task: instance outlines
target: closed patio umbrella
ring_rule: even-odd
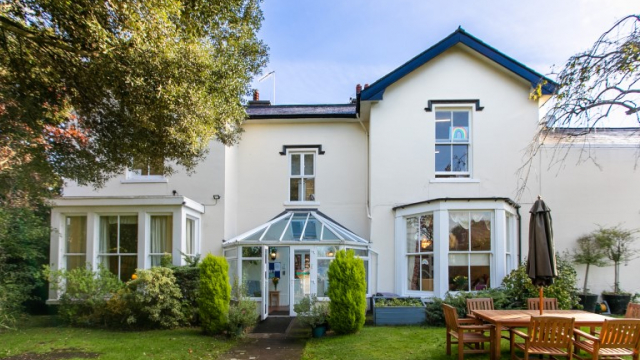
[[[543,287],[551,285],[557,274],[555,251],[553,239],[552,221],[549,208],[538,195],[538,199],[533,205],[530,211],[531,215],[530,219],[529,234],[529,248],[527,268],[527,272],[534,285],[539,286],[540,306],[539,306],[541,316],[543,312]]]

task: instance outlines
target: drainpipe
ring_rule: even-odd
[[[370,164],[369,143],[370,139],[369,134],[360,117],[360,98],[362,87],[360,84],[357,84],[356,89],[356,117],[362,128],[365,134],[366,138],[367,169],[366,178],[366,190],[367,194],[366,205],[366,211],[368,219],[372,221],[372,217],[370,207]],[[364,86],[367,87],[367,85]]]
[[[522,262],[522,240],[521,221],[520,206],[516,204],[515,209],[516,207],[516,212],[518,223],[518,265],[519,267]]]

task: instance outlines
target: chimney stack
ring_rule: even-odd
[[[357,84],[356,87],[356,95],[360,94],[361,90],[362,92],[362,88],[361,84]]]
[[[253,101],[259,101],[259,93],[258,89],[254,89],[253,94]]]

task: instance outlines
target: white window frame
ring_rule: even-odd
[[[406,248],[406,244],[404,251],[405,253],[403,266],[407,269],[406,279],[407,280],[403,290],[413,292],[417,291],[423,293],[433,293],[435,288],[435,282],[438,280],[439,270],[435,265],[435,259],[436,255],[435,250],[435,231],[432,237],[431,251],[423,250],[420,245],[421,238],[418,239],[419,251],[417,252],[409,252]],[[431,265],[433,269],[432,280],[433,281],[431,290],[426,290],[422,289],[416,290],[410,289],[410,284],[408,280],[408,266],[410,257],[418,257],[422,258],[423,255],[431,255],[434,261]],[[404,219],[417,218],[419,229],[420,223],[420,219],[422,216],[431,215],[435,219],[434,212],[427,212],[408,216]],[[420,287],[422,287],[422,269],[420,269]],[[406,234],[408,226],[406,225],[404,229]],[[420,231],[416,234],[420,237]],[[435,230],[435,220],[433,226]],[[405,221],[407,225],[409,221]]]
[[[286,203],[296,204],[305,203],[317,203],[316,193],[317,195],[317,164],[318,154],[317,150],[294,150],[287,150],[288,160],[287,192],[288,196]],[[299,200],[291,200],[292,195],[291,192],[291,179],[301,179],[301,183],[299,189]],[[313,155],[313,175],[305,175],[305,168],[304,159],[305,155]],[[300,175],[292,175],[293,155],[300,155]],[[306,194],[304,185],[305,179],[314,179],[314,194]],[[314,197],[311,199],[306,199],[310,195]]]
[[[151,162],[147,162],[147,168],[146,175],[142,174],[142,168],[131,168],[127,169],[123,183],[140,182],[168,182],[164,174],[150,174],[152,167],[150,163]]]
[[[434,125],[434,158],[434,166],[433,168],[436,179],[469,179],[472,177],[473,163],[472,159],[473,149],[473,135],[474,131],[473,126],[473,118],[474,112],[471,107],[450,107],[445,106],[434,108],[433,115]],[[452,113],[451,120],[453,127],[453,112],[466,112],[468,115],[468,137],[466,142],[457,142],[450,138],[448,142],[437,142],[436,125],[440,120],[436,120],[437,114],[441,112],[448,112]],[[447,145],[453,148],[453,145],[467,145],[467,171],[436,171],[436,156],[437,152],[436,147],[438,145]]]
[[[160,257],[160,259],[166,254],[172,255],[172,262],[176,264],[176,259],[173,259],[173,250],[176,239],[175,240],[173,236],[174,230],[174,213],[152,213],[145,217],[148,237],[147,242],[149,251],[148,255],[148,263],[150,267],[154,267],[152,259],[155,257]],[[154,217],[169,217],[168,223],[170,224],[171,247],[167,251],[160,253],[152,253],[151,250],[152,221],[150,220]],[[158,265],[154,266],[160,266],[158,261]]]
[[[471,248],[471,229],[469,229],[469,249],[465,250],[451,250],[447,245],[447,273],[449,272],[448,268],[452,265],[449,261],[449,256],[454,255],[467,255],[467,290],[449,290],[453,292],[462,291],[475,291],[472,287],[472,280],[469,276],[472,264],[471,255],[488,255],[489,263],[489,272],[488,276],[489,282],[487,289],[495,285],[490,281],[492,277],[491,275],[494,271],[495,264],[493,260],[493,257],[495,249],[495,209],[486,209],[482,210],[478,209],[471,210],[463,209],[459,210],[449,210],[447,213],[448,216],[452,212],[467,213],[470,219],[471,217],[471,213],[489,212],[490,216],[491,225],[490,230],[491,237],[490,240],[490,250],[485,250],[473,251]],[[451,230],[447,227],[447,233]],[[451,277],[448,273],[447,278]],[[448,281],[446,286],[449,286]]]
[[[145,255],[139,253],[140,239],[141,235],[139,230],[140,224],[140,218],[138,213],[118,213],[116,214],[100,214],[98,217],[98,225],[97,229],[98,233],[97,237],[98,257],[98,263],[100,264],[108,257],[118,257],[118,274],[116,275],[119,279],[121,278],[122,258],[124,256],[136,256],[136,269],[140,263],[140,257]],[[105,218],[116,216],[118,219],[118,224],[117,237],[118,235],[117,247],[118,251],[114,253],[106,253],[100,252],[100,229],[102,218],[107,217]],[[120,218],[124,216],[127,217],[131,216],[131,217],[135,216],[137,219],[137,224],[138,230],[136,242],[136,252],[132,253],[120,253],[120,227],[121,223]]]
[[[200,252],[200,222],[198,218],[187,215],[185,219],[185,230],[184,234],[185,240],[185,245],[183,253],[189,256],[197,256]],[[189,225],[189,221],[193,222],[193,229],[192,233],[193,239],[192,249],[192,253],[188,253],[189,241],[188,233]]]

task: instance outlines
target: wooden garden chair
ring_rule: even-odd
[[[555,298],[543,298],[543,310],[558,310],[558,306],[557,299]],[[538,298],[529,298],[527,302],[527,306],[528,310],[539,310],[540,299]]]
[[[455,308],[446,304],[442,304],[442,308],[444,313],[446,325],[447,355],[451,355],[451,348],[452,344],[458,344],[458,360],[464,360],[464,354],[488,353],[491,359],[494,359],[493,342],[493,333],[494,327],[491,325],[486,325],[476,319],[469,318],[459,319]],[[483,345],[488,342],[490,345],[487,350]]]
[[[640,304],[638,303],[629,303],[625,314],[625,318],[631,318],[640,319]]]
[[[471,311],[476,310],[494,310],[494,304],[492,298],[470,298],[466,299],[467,311],[467,317],[476,318]],[[509,334],[504,334],[506,335],[501,335],[503,339],[509,340]],[[510,328],[504,328],[503,331],[508,333]]]
[[[511,329],[510,345],[511,347],[511,359],[522,359],[527,360],[531,357],[540,358],[546,356],[550,358],[554,358],[561,356],[570,360],[573,358],[572,347],[572,337],[574,329],[575,318],[569,318],[549,316],[532,316],[528,329],[526,334],[519,330],[514,328]],[[516,357],[516,349],[524,353],[523,358]],[[525,342],[516,342],[516,336],[521,337]]]
[[[630,356],[634,360],[638,360],[640,349],[640,319],[617,319],[605,320],[598,337],[582,331],[578,329],[574,329],[576,353],[576,358],[581,359],[586,359],[588,358],[579,356],[579,350],[586,352],[590,359],[596,360],[601,359],[615,359],[622,360],[622,356]]]

